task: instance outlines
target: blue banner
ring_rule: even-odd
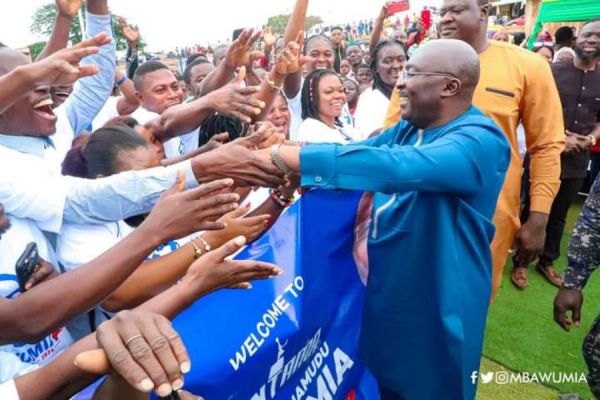
[[[185,378],[185,389],[208,400],[234,399],[255,400],[288,399],[292,400],[341,399],[378,399],[377,384],[364,368],[358,356],[359,335],[368,265],[366,258],[366,234],[370,212],[368,199],[360,193],[310,191],[284,213],[275,224],[261,239],[245,248],[236,258],[260,260],[275,263],[284,269],[284,274],[271,280],[253,282],[253,290],[222,290],[198,301],[174,321],[174,326],[184,340],[192,359],[192,370]]]

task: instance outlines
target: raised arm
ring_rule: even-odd
[[[286,45],[297,38],[298,34],[305,29],[305,23],[309,0],[296,0],[295,6],[287,26],[284,36],[284,44]],[[283,87],[286,97],[293,98],[297,96],[300,92],[302,79],[300,71],[291,74],[286,77]]]
[[[106,35],[99,35],[70,48],[59,51],[40,61],[20,66],[0,77],[0,113],[7,109],[18,100],[39,86],[52,85],[69,85],[74,83],[77,79],[97,73],[99,69],[94,65],[79,66],[81,59],[98,52],[98,47],[106,44],[109,39]]]
[[[244,29],[238,38],[231,44],[227,50],[226,55],[222,62],[212,71],[208,74],[202,82],[197,98],[205,95],[225,85],[232,80],[237,68],[248,64],[253,46],[260,37],[262,33],[259,31],[256,32],[252,29]]]
[[[374,49],[380,40],[383,29],[384,22],[387,14],[387,3],[382,6],[380,12],[375,22],[372,35],[371,36],[369,44],[369,48],[370,50]]]
[[[211,92],[189,103],[177,105],[169,108],[159,117],[146,124],[153,132],[154,136],[163,141],[189,132],[198,128],[204,120],[215,112],[241,119],[244,122],[249,123],[258,115],[265,106],[264,102],[252,97],[259,89],[255,87],[241,87],[245,77],[245,67],[242,67],[237,77],[232,83]]]
[[[118,84],[122,95],[118,100],[117,105],[117,111],[119,115],[127,115],[131,114],[139,107],[139,103],[135,95],[135,88],[132,80],[130,79],[120,71],[116,69],[115,76],[115,84]]]
[[[116,55],[116,43],[112,34],[112,20],[107,7],[107,0],[88,0],[86,19],[87,23],[86,38],[91,37],[104,32],[112,38],[112,42],[102,47],[98,53],[83,60],[82,64],[93,64],[98,66],[99,74],[81,80],[76,83],[73,92],[64,104],[65,109],[75,136],[79,136],[95,118],[102,108],[113,90]]]
[[[82,0],[56,0],[56,4],[57,12],[52,32],[50,37],[46,45],[40,54],[37,56],[36,61],[42,60],[52,54],[67,47],[72,21],[74,17],[78,12],[81,7]]]
[[[256,97],[265,102],[265,106],[260,115],[256,116],[255,120],[259,121],[264,119],[268,113],[273,102],[276,96],[281,90],[283,84],[287,76],[298,73],[301,64],[305,59],[300,60],[300,54],[301,46],[303,42],[304,32],[300,31],[294,41],[290,41],[283,50],[276,58],[272,68],[268,73],[266,79],[263,80],[260,86],[260,90]]]

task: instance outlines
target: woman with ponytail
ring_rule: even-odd
[[[341,118],[347,102],[344,86],[340,76],[331,69],[318,69],[311,72],[304,81],[301,94],[302,116],[303,121],[298,131],[298,140],[302,142],[319,143],[335,143],[346,144],[356,140],[356,135],[350,124]]]
[[[394,40],[385,40],[378,43],[371,52],[371,69],[373,76],[373,85],[371,89],[366,89],[361,95],[359,99],[355,115],[355,126],[357,130],[363,137],[367,137],[376,131],[383,127],[384,122],[391,95],[397,80],[403,70],[407,60],[406,50],[402,43]]]

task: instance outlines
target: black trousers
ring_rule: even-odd
[[[559,258],[560,254],[560,245],[565,225],[568,212],[584,182],[585,178],[563,178],[561,182],[560,188],[553,202],[546,231],[546,236],[544,248],[539,260],[543,264],[550,264]],[[522,224],[527,220],[529,211],[529,196],[527,196],[524,208],[521,217]]]

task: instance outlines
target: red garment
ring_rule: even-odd
[[[270,59],[269,55],[264,55],[264,56],[260,58],[259,64],[261,68],[267,71],[269,70]]]
[[[421,12],[421,21],[423,25],[425,30],[429,30],[431,26],[431,11],[428,9],[423,9]]]

